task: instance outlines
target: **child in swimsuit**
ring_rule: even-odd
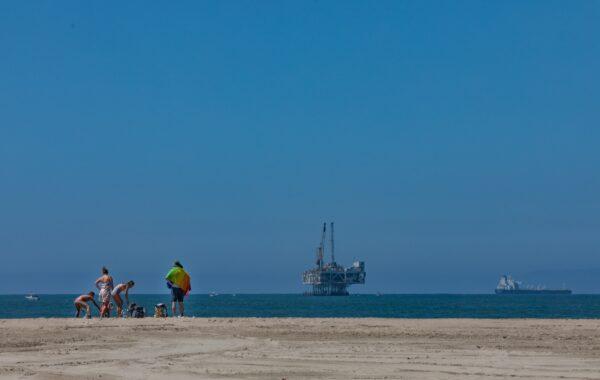
[[[113,278],[109,275],[107,267],[102,267],[102,276],[97,279],[95,283],[96,287],[100,290],[99,294],[101,299],[102,304],[101,308],[100,313],[101,318],[110,316],[110,303],[111,293],[113,289]]]
[[[117,316],[122,316],[122,311],[123,301],[120,295],[121,291],[125,291],[125,298],[127,305],[129,305],[128,290],[134,286],[134,281],[130,281],[124,284],[122,283],[115,286],[111,294],[117,306]]]
[[[94,292],[88,292],[90,293],[81,295],[74,300],[74,304],[76,308],[76,313],[75,317],[78,318],[82,309],[86,310],[85,318],[90,319],[91,317],[91,312],[90,307],[88,303],[90,301],[100,310],[99,305],[95,302],[94,298],[95,294]]]

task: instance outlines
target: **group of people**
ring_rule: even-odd
[[[100,305],[97,304],[94,298],[96,294],[92,291],[86,294],[81,295],[75,299],[74,303],[76,310],[76,317],[80,316],[82,310],[86,311],[85,318],[91,318],[91,312],[89,302],[91,302],[99,309],[100,318],[106,317],[110,317],[112,307],[111,298],[117,307],[117,316],[123,315],[123,300],[120,293],[125,292],[125,299],[127,306],[129,303],[129,290],[135,285],[134,281],[129,281],[125,283],[120,283],[115,286],[113,278],[106,267],[102,267],[102,274],[95,282],[95,286],[99,291]]]
[[[100,318],[108,318],[111,314],[112,305],[111,299],[117,307],[116,316],[123,316],[123,308],[124,302],[121,295],[124,291],[125,305],[129,307],[129,290],[135,286],[134,281],[129,281],[125,283],[120,283],[115,286],[113,278],[106,267],[103,267],[101,276],[95,281],[95,285],[99,292],[100,306],[95,299],[95,292],[91,291],[89,293],[78,296],[74,301],[76,312],[75,316],[80,317],[82,310],[85,310],[85,318],[91,318],[91,309],[89,303],[93,303],[99,311]],[[175,261],[172,268],[166,275],[167,287],[171,289],[172,303],[172,315],[176,316],[176,306],[179,305],[179,315],[184,316],[184,296],[188,295],[191,290],[190,277],[184,269],[179,261]]]

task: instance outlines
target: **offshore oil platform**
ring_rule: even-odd
[[[335,259],[334,244],[334,226],[332,222],[330,225],[330,243],[331,263],[324,263],[325,245],[327,233],[326,229],[327,225],[323,223],[322,234],[320,244],[316,250],[316,267],[303,273],[303,284],[312,285],[312,290],[304,293],[305,295],[324,296],[345,296],[349,294],[347,289],[349,285],[356,284],[364,284],[366,274],[365,269],[365,265],[363,261],[355,261],[351,267],[347,268],[336,263]]]

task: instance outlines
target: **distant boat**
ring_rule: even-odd
[[[29,301],[37,301],[39,300],[39,296],[35,294],[29,294],[25,296],[25,300],[26,299]]]
[[[213,292],[209,293],[210,298],[211,297],[214,297],[218,295],[219,295],[219,294],[215,292]]]
[[[560,294],[567,295],[572,294],[571,290],[566,288],[560,289],[548,289],[544,287],[540,286],[535,287],[531,286],[523,286],[521,282],[514,280],[511,276],[507,275],[500,276],[500,280],[495,290],[495,294],[519,294],[540,295],[544,295],[549,294],[556,295]]]

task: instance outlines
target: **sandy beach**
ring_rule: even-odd
[[[107,320],[42,319],[0,320],[0,377],[32,379],[162,379],[166,378],[229,379],[475,379],[481,378],[552,379],[600,379],[600,320],[507,320],[435,319],[410,320],[402,319],[190,319],[147,319]]]

